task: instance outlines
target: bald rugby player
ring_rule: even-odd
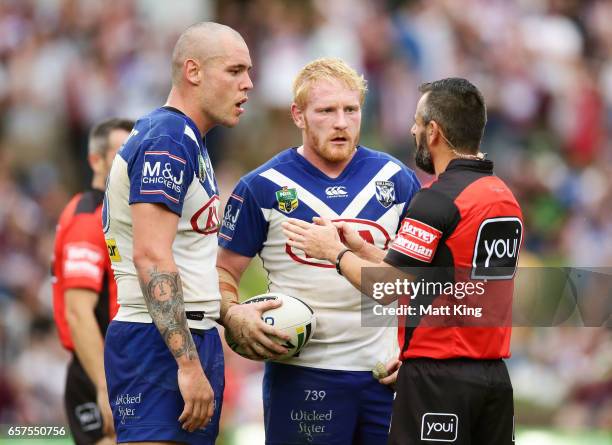
[[[253,86],[249,74],[251,60],[248,47],[238,32],[221,24],[206,22],[193,25],[179,37],[172,55],[172,87],[166,105],[139,119],[127,141],[116,157],[110,173],[103,211],[104,232],[117,283],[120,309],[108,328],[105,350],[105,370],[118,443],[154,443],[214,444],[218,432],[224,382],[224,362],[220,339],[216,327],[220,309],[220,297],[216,268],[219,192],[204,140],[205,133],[217,125],[232,127],[238,124],[248,92]]]

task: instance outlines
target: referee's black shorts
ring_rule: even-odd
[[[513,390],[505,363],[501,360],[487,360],[457,359],[439,360],[423,358],[405,360],[400,368],[396,385],[396,395],[394,404],[388,445],[437,444],[450,443],[457,445],[510,445],[514,443],[514,423]]]
[[[97,398],[95,386],[88,376],[75,355],[74,355],[68,367],[67,377],[66,381],[64,402],[69,425],[74,441],[77,445],[93,444],[100,440],[104,437],[102,426],[102,419],[96,398]]]

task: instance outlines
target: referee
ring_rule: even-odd
[[[419,191],[412,200],[397,236],[388,251],[382,251],[364,242],[346,225],[315,218],[315,225],[292,219],[284,227],[290,245],[305,251],[307,255],[328,260],[357,288],[361,288],[361,268],[371,266],[401,268],[414,280],[423,276],[423,267],[430,271],[453,270],[452,281],[468,280],[485,291],[479,302],[498,316],[506,313],[504,321],[489,319],[489,326],[459,326],[465,322],[458,316],[445,318],[443,325],[428,324],[432,317],[412,317],[409,326],[400,324],[399,333],[401,367],[398,372],[389,443],[402,445],[441,442],[476,445],[513,443],[514,408],[511,382],[503,359],[509,357],[511,329],[507,316],[511,314],[513,278],[523,235],[522,213],[517,201],[504,182],[493,174],[493,165],[479,150],[486,121],[486,108],[481,92],[466,79],[449,78],[421,85],[421,97],[418,103],[412,133],[415,138],[417,167],[437,177],[432,185]],[[433,306],[453,298],[439,295],[430,300]],[[338,230],[342,231],[344,245],[340,240]],[[397,371],[396,367],[388,367],[390,372]]]
[[[103,340],[108,324],[117,312],[116,287],[102,230],[102,204],[106,178],[115,154],[128,136],[134,124],[131,120],[113,118],[101,122],[94,126],[90,132],[88,146],[88,160],[93,172],[91,187],[73,197],[61,214],[57,227],[52,265],[54,314],[60,340],[64,348],[72,352],[73,356],[68,368],[64,402],[69,425],[76,445],[87,444],[106,445],[115,443],[112,415],[109,404],[103,364]]]

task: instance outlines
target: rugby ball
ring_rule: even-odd
[[[288,349],[288,353],[275,360],[284,360],[298,355],[301,350],[308,342],[312,336],[316,327],[316,318],[312,309],[305,303],[297,298],[278,293],[267,293],[247,299],[240,304],[249,304],[278,299],[282,300],[282,306],[267,311],[262,314],[262,320],[266,323],[280,330],[290,336],[289,341],[284,341],[274,338],[278,343],[284,346]],[[244,351],[225,329],[225,338],[228,345],[231,349],[240,355],[244,356]]]

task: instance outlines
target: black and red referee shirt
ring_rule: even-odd
[[[54,316],[61,343],[68,350],[74,349],[70,331],[66,318],[64,294],[66,290],[75,288],[91,290],[98,293],[99,297],[95,310],[95,316],[103,336],[109,323],[118,311],[116,285],[103,233],[101,212],[104,192],[99,190],[89,190],[81,194],[77,194],[68,204],[61,214],[57,227],[52,268],[53,280],[53,294]]]
[[[522,212],[513,194],[502,180],[493,175],[493,163],[488,160],[453,159],[436,181],[416,194],[411,202],[399,232],[383,261],[393,266],[413,268],[422,267],[450,268],[471,281],[478,281],[489,290],[481,298],[484,308],[491,305],[506,306],[507,312],[511,314],[514,273],[523,236]],[[456,358],[493,359],[510,357],[511,322],[497,325],[464,327],[459,323],[433,327],[420,324],[405,326],[400,321],[398,333],[402,359],[422,357],[438,359]]]

